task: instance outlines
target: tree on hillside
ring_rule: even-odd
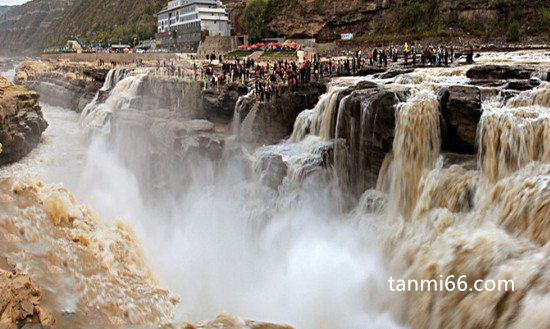
[[[251,42],[259,41],[263,37],[266,35],[265,18],[266,11],[268,6],[268,0],[251,0],[246,6],[241,17],[240,21],[241,25],[247,33]]]

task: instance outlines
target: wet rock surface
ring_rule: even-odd
[[[221,314],[214,320],[201,324],[186,324],[183,329],[246,329],[295,329],[288,325],[269,323],[246,320],[247,321],[240,319],[228,314]]]
[[[468,153],[473,154],[475,149],[477,128],[482,113],[481,102],[481,95],[480,91],[477,87],[463,86],[451,86],[443,89],[439,92],[440,104],[440,108],[442,119],[442,131],[443,149],[458,153]]]
[[[55,320],[51,313],[41,307],[40,304],[42,297],[41,291],[28,276],[17,271],[7,258],[0,256],[0,328],[6,329],[27,328],[35,327],[44,328],[49,328],[55,324]]]
[[[45,131],[48,125],[42,114],[41,108],[38,103],[39,95],[20,86],[13,85],[0,76],[0,141],[1,145],[0,154],[0,166],[17,161],[27,155],[40,141],[42,133]]]
[[[344,98],[347,93],[351,93],[340,112],[335,129],[335,137],[344,142],[336,144],[336,157],[344,161],[339,164],[338,172],[341,185],[349,187],[351,194],[357,196],[367,189],[376,187],[377,178],[386,154],[391,151],[395,132],[395,125],[396,105],[400,99],[397,93],[371,83],[361,83],[339,96]]]
[[[540,85],[540,80],[535,79],[531,79],[527,80],[509,80],[505,87],[507,89],[519,91],[523,91],[532,89]]]
[[[34,61],[32,62],[23,62],[18,68],[16,79],[16,83],[23,85],[32,90],[39,92],[42,96],[41,100],[49,104],[66,108],[71,109],[77,112],[81,112],[87,104],[91,101],[102,86],[109,69],[97,67],[92,64],[68,63],[62,62],[58,63],[42,62]]]
[[[166,193],[178,193],[182,191],[167,191],[165,186],[180,186],[182,190],[188,185],[192,177],[184,168],[198,165],[203,161],[215,163],[221,160],[225,143],[223,129],[219,129],[215,124],[207,120],[189,119],[180,117],[170,110],[142,111],[130,109],[130,110],[117,112],[112,116],[111,123],[113,128],[109,137],[116,146],[122,141],[124,148],[117,151],[129,166],[139,163],[140,167],[136,169],[145,177],[151,178],[142,182],[144,190],[150,191],[161,198]],[[172,172],[180,172],[177,178],[168,174]],[[181,184],[173,184],[175,179]],[[140,159],[136,163],[135,159]]]
[[[269,102],[256,102],[249,113],[244,120],[241,129],[241,140],[248,143],[269,144],[274,144],[289,136],[292,132],[297,117],[303,110],[313,108],[322,94],[326,92],[326,88],[325,84],[318,82],[313,82],[308,84],[301,86],[297,92],[284,92],[280,97],[276,98]]]
[[[234,83],[223,86],[220,90],[208,90],[203,92],[203,105],[205,113],[207,119],[215,122],[228,123],[232,120],[234,112],[235,106],[240,96],[246,95],[248,91],[246,86]]]
[[[178,116],[191,119],[205,119],[214,122],[228,124],[232,119],[236,102],[240,96],[247,93],[246,87],[238,84],[229,84],[217,89],[211,89],[203,90],[201,82],[177,79],[166,78],[153,75],[149,75],[141,82],[139,93],[143,102],[135,106],[145,110],[168,109],[174,112]]]
[[[484,65],[474,67],[467,71],[466,76],[471,79],[481,80],[486,79],[497,80],[520,79],[529,79],[534,72],[534,70],[530,68],[500,65]]]
[[[282,155],[277,155],[271,154],[262,158],[260,161],[261,178],[260,179],[262,183],[276,190],[282,183],[287,174],[288,170],[288,166],[283,160]]]

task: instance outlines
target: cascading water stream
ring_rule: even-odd
[[[96,94],[90,103],[86,105],[81,114],[82,120],[89,115],[91,111],[95,110],[98,106],[98,102],[100,97],[102,93],[110,93],[115,86],[122,80],[127,77],[128,73],[131,72],[129,69],[110,69],[106,76],[104,83],[102,87]]]
[[[77,197],[87,202],[107,221],[120,216],[131,223],[155,272],[168,289],[182,298],[177,317],[188,321],[211,319],[224,310],[244,318],[287,323],[302,329],[363,328],[397,328],[401,322],[416,328],[467,327],[536,327],[542,323],[550,323],[547,268],[549,167],[547,156],[547,84],[502,103],[500,99],[488,97],[483,100],[484,113],[479,126],[478,168],[444,164],[437,91],[448,84],[465,83],[464,69],[418,70],[385,86],[390,90],[408,90],[398,101],[393,94],[388,99],[395,103],[395,135],[391,152],[386,155],[379,177],[388,176],[378,189],[365,191],[353,212],[341,211],[341,199],[345,198],[330,166],[330,156],[334,151],[334,167],[346,166],[350,160],[371,161],[368,151],[380,115],[368,101],[355,108],[359,115],[351,117],[349,111],[356,95],[342,92],[359,81],[336,80],[314,109],[300,113],[289,141],[256,149],[242,161],[225,158],[218,162],[202,158],[180,160],[180,166],[166,167],[171,171],[162,185],[167,199],[152,198],[152,192],[139,183],[154,179],[147,175],[150,163],[162,164],[172,161],[169,148],[153,147],[149,129],[122,128],[108,117],[118,111],[133,111],[130,100],[137,95],[142,75],[130,76],[115,83],[106,102],[92,105],[82,120],[84,125],[115,134],[92,134],[83,165],[66,156],[56,166],[76,166],[78,176],[54,177],[77,190]],[[405,279],[434,279],[441,275],[466,275],[472,278],[514,278],[518,294],[445,292],[388,293],[387,280],[390,275]],[[129,290],[120,291],[107,280],[101,285],[103,271],[80,287],[88,293],[90,305],[115,305],[125,299],[129,305],[122,309],[137,319],[152,308],[147,299],[136,296]],[[114,249],[122,253],[133,251],[133,238],[122,229],[113,231],[90,223],[99,230],[92,241],[102,259],[113,259],[109,248],[100,248],[100,241],[111,241]],[[154,303],[155,314],[164,319],[167,298]],[[355,147],[348,153],[339,142],[347,137]],[[105,262],[121,274],[125,264]],[[115,288],[117,299],[108,299],[108,288]],[[355,168],[350,180],[367,173]],[[268,177],[275,166],[281,177]],[[277,183],[265,186],[266,178]],[[370,141],[354,139],[366,135]],[[181,181],[184,174],[194,179]],[[79,227],[74,232],[89,232]],[[50,157],[58,157],[53,148]],[[133,254],[132,260],[143,259]]]
[[[0,72],[0,75],[4,77],[7,80],[11,82],[13,82],[15,78],[17,68],[15,67],[6,71]]]
[[[141,72],[136,75],[129,76],[116,83],[116,80],[124,76],[121,70],[111,70],[110,72],[115,72],[107,78],[102,91],[110,90],[110,86],[114,84],[105,103],[97,104],[97,97],[83,110],[81,118],[81,125],[85,131],[94,131],[103,134],[108,134],[111,130],[110,116],[115,111],[121,111],[128,110],[132,100],[138,96],[138,89],[142,81],[146,77],[147,72]]]
[[[502,108],[487,109],[482,116],[479,131],[479,165],[482,171],[489,181],[494,182],[525,166],[530,162],[535,161],[546,163],[550,161],[550,148],[547,142],[550,137],[550,83],[545,83],[535,90],[524,92],[513,98]]]
[[[434,166],[440,153],[441,143],[439,120],[439,104],[434,94],[427,91],[417,94],[409,100],[398,107],[395,137],[393,147],[393,155],[394,153],[392,180],[390,193],[393,199],[392,201],[406,218],[410,217],[417,200],[419,192],[418,185],[422,176],[426,170],[431,170]]]
[[[232,135],[236,136],[236,139],[239,140],[243,115],[245,111],[246,104],[250,102],[252,98],[254,92],[253,88],[249,88],[247,95],[241,96],[238,99],[236,103],[233,118],[231,125],[231,131]]]

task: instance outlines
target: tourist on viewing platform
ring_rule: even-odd
[[[474,56],[474,51],[472,46],[470,44],[469,46],[469,50],[468,48],[466,60],[467,64],[473,64],[474,62],[473,58]]]
[[[370,66],[373,66],[373,51],[370,51],[369,54],[369,62]]]
[[[450,54],[451,63],[453,63],[454,59],[454,47],[452,46],[451,45]]]

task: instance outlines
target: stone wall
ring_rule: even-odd
[[[237,36],[207,36],[204,41],[200,45],[196,54],[200,56],[205,56],[208,54],[214,54],[218,55],[227,53],[232,51],[237,50],[240,45],[247,43],[247,38],[244,36],[241,37]]]

